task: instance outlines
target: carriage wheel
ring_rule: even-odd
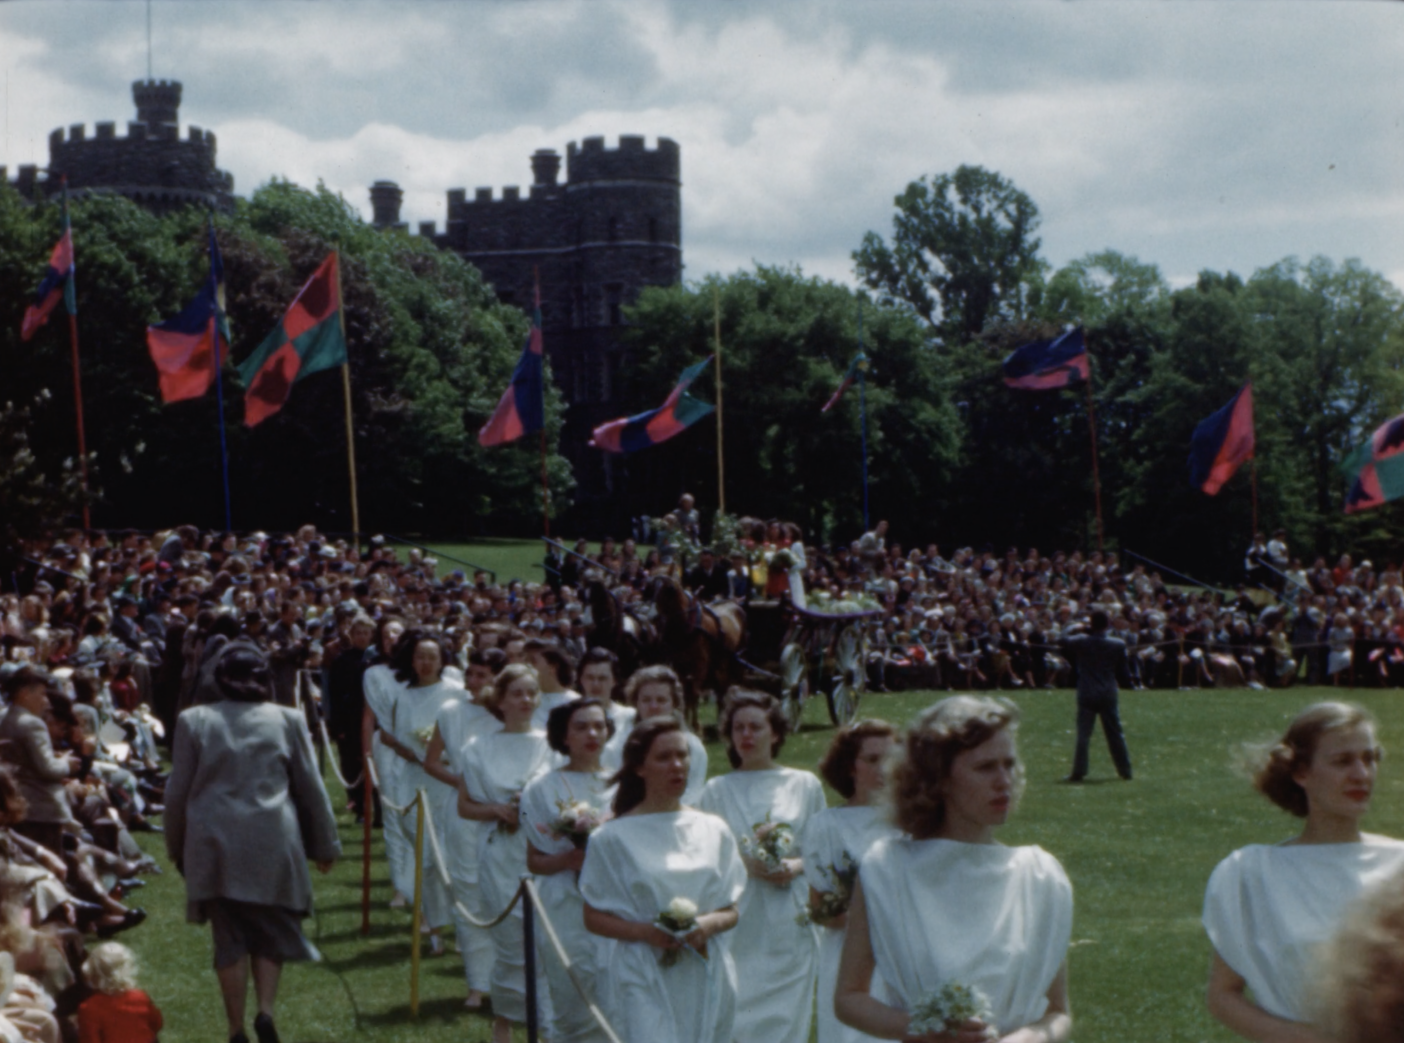
[[[809,693],[806,656],[803,647],[795,641],[785,646],[781,656],[780,669],[782,680],[782,704],[791,732],[797,732],[802,721],[804,702]]]
[[[867,643],[858,625],[851,625],[842,631],[836,643],[834,655],[836,674],[828,698],[829,711],[833,723],[840,726],[847,725],[856,719],[862,694],[866,689],[866,663]]]

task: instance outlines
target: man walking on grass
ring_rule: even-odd
[[[1118,700],[1118,678],[1126,674],[1126,645],[1122,640],[1108,635],[1109,619],[1105,610],[1097,609],[1091,613],[1090,633],[1066,638],[1063,643],[1064,652],[1077,669],[1077,736],[1073,770],[1066,780],[1073,783],[1082,782],[1088,771],[1089,742],[1096,722],[1100,717],[1111,756],[1120,777],[1129,781],[1132,777],[1132,768],[1119,717]]]

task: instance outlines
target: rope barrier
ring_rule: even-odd
[[[362,783],[365,777],[365,771],[358,775],[355,780],[348,782],[345,778],[337,762],[337,756],[331,753],[332,744],[327,731],[325,720],[318,715],[318,726],[324,746],[329,752],[329,757],[334,776],[342,787],[349,792]]]
[[[534,908],[539,916],[548,938],[574,987],[602,1032],[606,1035],[611,1043],[623,1043],[597,1006],[589,996],[576,974],[574,966],[565,950],[553,925],[546,914],[533,880],[528,876],[522,880],[522,887],[529,892]]]

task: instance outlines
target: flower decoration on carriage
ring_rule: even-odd
[[[559,800],[555,803],[559,814],[550,824],[536,826],[539,831],[554,838],[568,840],[578,849],[585,848],[591,834],[612,817],[608,811],[601,811],[582,801]]]
[[[784,860],[795,856],[796,842],[793,827],[789,823],[772,821],[771,816],[768,812],[763,822],[755,824],[751,835],[740,839],[740,848],[744,855],[758,862],[768,871],[774,871],[780,868]]]
[[[945,982],[939,989],[925,995],[913,1006],[907,1034],[913,1036],[953,1032],[970,1019],[978,1019],[989,1026],[989,1034],[992,1039],[994,1016],[990,1000],[980,989],[957,982]]]
[[[818,893],[814,904],[796,916],[796,922],[802,925],[812,923],[827,925],[846,915],[849,909],[858,872],[857,864],[846,851],[840,864],[820,867],[819,873],[830,886],[831,890]]]
[[[699,911],[696,903],[687,898],[679,896],[672,899],[654,921],[655,925],[676,939],[681,940],[697,928],[697,916]],[[666,967],[675,964],[679,958],[680,950],[666,950],[660,957],[661,964]],[[705,959],[705,952],[698,953]]]

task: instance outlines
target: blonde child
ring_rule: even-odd
[[[136,987],[137,966],[134,954],[121,943],[108,942],[94,948],[82,967],[83,978],[95,993],[78,1007],[79,1043],[154,1043],[163,1024],[161,1012],[145,992]]]

